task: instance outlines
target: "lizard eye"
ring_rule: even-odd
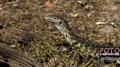
[[[64,21],[60,21],[59,24],[60,24]]]
[[[57,19],[55,16],[53,19]]]

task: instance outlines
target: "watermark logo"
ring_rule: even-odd
[[[120,58],[120,48],[100,48],[99,54],[100,56],[100,60],[104,61],[107,60],[118,60],[116,59]]]

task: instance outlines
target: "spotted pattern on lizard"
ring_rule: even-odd
[[[95,56],[93,57],[98,56],[99,52],[100,51],[98,51],[100,47],[113,47],[115,46],[101,43],[91,40],[81,37],[77,36],[71,29],[67,22],[67,21],[60,17],[52,15],[48,15],[50,16],[46,16],[44,17],[45,21],[47,21],[53,23],[57,29],[62,33],[60,34],[63,34],[66,40],[70,45],[75,47],[80,48],[81,52],[83,53],[87,53],[87,55],[92,54],[92,56]]]

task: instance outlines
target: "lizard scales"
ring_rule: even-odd
[[[80,50],[84,50],[82,51],[83,53],[87,50],[89,53],[87,54],[91,54],[90,53],[97,50],[97,52],[94,53],[97,53],[96,55],[94,54],[94,56],[98,55],[98,53],[99,48],[102,47],[114,47],[116,46],[101,43],[91,40],[81,37],[77,36],[71,29],[67,22],[65,22],[67,21],[62,18],[57,16],[51,15],[48,16],[45,16],[44,19],[49,22],[53,23],[57,29],[62,33],[60,34],[63,34],[67,42],[72,46],[76,46],[80,48]]]

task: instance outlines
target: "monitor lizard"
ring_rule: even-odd
[[[65,19],[61,17],[53,15],[47,15],[49,16],[45,16],[44,19],[45,21],[50,22],[59,30],[60,33],[61,31],[61,35],[62,33],[68,43],[73,47],[74,47],[78,48],[83,55],[91,55],[93,57],[97,57],[99,60],[99,49],[103,47],[109,47],[110,48],[114,47],[118,47],[120,46],[115,46],[111,45],[98,42],[97,42],[93,40],[88,39],[83,37],[81,37],[75,34],[70,27]]]

